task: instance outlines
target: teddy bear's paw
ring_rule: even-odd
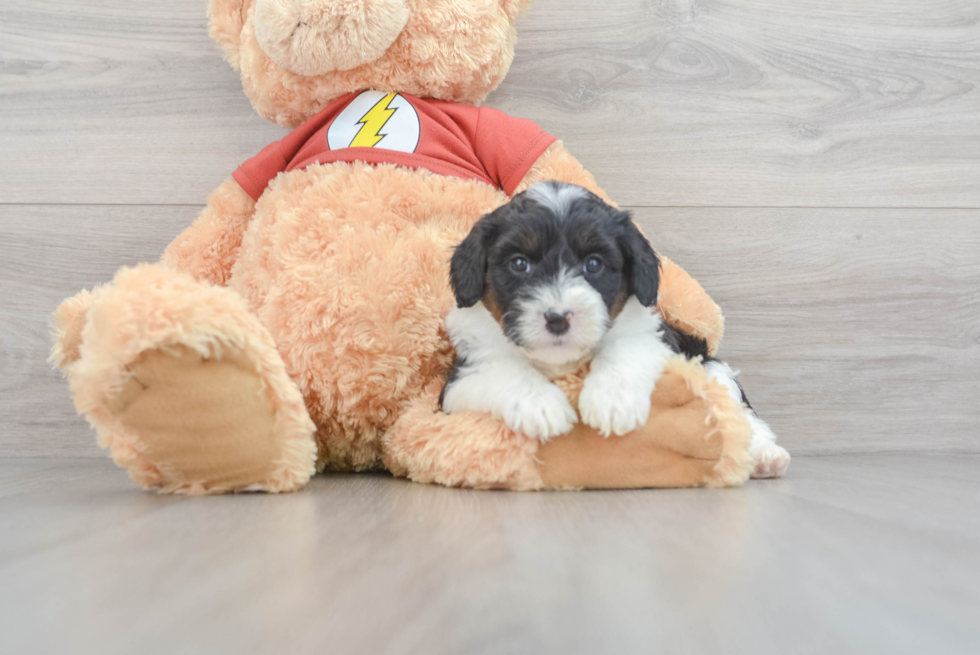
[[[593,428],[606,437],[612,435],[624,435],[647,423],[651,407],[651,392],[640,385],[628,383],[624,380],[601,374],[593,374],[586,377],[579,399],[579,410],[583,422]]]
[[[511,429],[543,442],[571,431],[578,418],[576,413],[563,392],[556,386],[550,383],[544,383],[525,388],[507,399],[502,415],[504,421]]]
[[[174,493],[217,493],[231,491],[290,491],[302,485],[312,472],[309,457],[296,452],[289,430],[290,420],[278,422],[277,409],[261,374],[243,353],[226,349],[220,356],[205,356],[186,346],[170,346],[143,353],[127,367],[127,378],[119,393],[107,399],[106,406],[116,420],[112,446],[113,457],[141,484]],[[301,454],[288,472],[282,469],[283,461]]]

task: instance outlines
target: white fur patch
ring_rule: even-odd
[[[749,449],[754,464],[752,478],[771,478],[783,476],[789,465],[791,456],[786,450],[776,444],[776,436],[768,424],[747,407],[743,407],[743,413],[752,430],[752,436]],[[742,405],[742,392],[737,382],[738,372],[732,370],[728,364],[720,361],[709,361],[704,367],[708,379],[714,380],[726,387],[731,397]]]
[[[737,382],[738,372],[732,370],[727,363],[715,360],[704,363],[704,368],[707,378],[723,385],[727,390],[731,398],[741,405],[742,402],[742,392]]]
[[[651,395],[667,361],[674,353],[663,341],[659,333],[661,318],[655,310],[642,305],[635,297],[631,297],[599,345],[598,353],[592,362],[591,372],[585,380],[579,401],[579,410],[582,420],[605,436],[612,434],[623,435],[646,423],[651,405]]]
[[[517,324],[519,339],[527,355],[541,371],[550,377],[555,377],[578,368],[583,361],[592,355],[609,326],[609,314],[601,295],[582,277],[565,269],[552,283],[537,288],[530,298],[516,303],[519,318]],[[554,335],[546,329],[545,313],[549,311],[560,313],[570,313],[568,331],[561,335]]]
[[[749,451],[753,459],[753,469],[751,477],[757,479],[775,478],[782,477],[790,465],[791,459],[790,454],[782,447],[774,443],[761,441],[750,446]]]
[[[576,200],[588,197],[587,191],[581,187],[561,182],[547,181],[533,184],[526,191],[528,197],[551,210],[559,218],[564,218],[567,214],[572,203]]]
[[[447,331],[459,357],[466,364],[458,370],[458,377],[447,387],[443,402],[443,410],[450,414],[469,410],[486,412],[502,420],[513,430],[543,441],[568,432],[572,429],[578,417],[562,391],[532,365],[521,349],[505,336],[500,326],[481,302],[470,308],[458,308],[449,314],[446,320]]]

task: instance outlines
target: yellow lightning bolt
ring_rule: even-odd
[[[388,108],[389,103],[394,99],[397,94],[392,93],[385,96],[374,105],[357,123],[363,125],[352,141],[349,147],[373,147],[384,137],[379,132],[397,110]]]

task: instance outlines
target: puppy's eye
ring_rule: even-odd
[[[511,261],[510,266],[513,271],[517,273],[525,273],[529,272],[531,267],[529,261],[522,257],[516,257]]]
[[[591,257],[586,260],[583,269],[586,273],[593,274],[597,273],[601,271],[603,267],[603,262],[599,258]]]

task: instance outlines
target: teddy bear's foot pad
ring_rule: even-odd
[[[162,480],[156,486],[184,491],[211,492],[263,487],[262,482],[273,476],[281,455],[282,445],[276,435],[275,412],[260,378],[243,356],[227,353],[220,358],[204,358],[197,352],[182,345],[147,351],[128,367],[131,375],[119,394],[108,403],[108,407],[138,444],[144,458],[158,470]]]

